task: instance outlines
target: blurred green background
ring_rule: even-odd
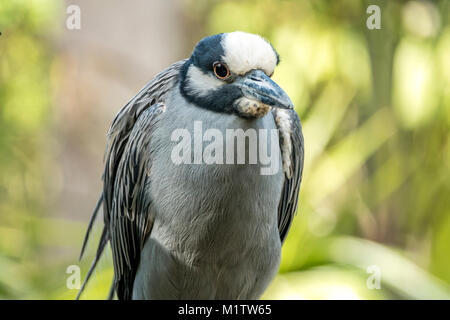
[[[0,7],[0,299],[73,299],[77,291],[66,287],[69,265],[80,265],[82,279],[87,271],[100,230],[98,225],[87,257],[81,263],[77,260],[87,222],[101,188],[102,159],[107,129],[117,111],[155,74],[173,62],[188,56],[196,42],[205,35],[236,30],[258,33],[270,40],[282,58],[274,78],[290,95],[302,120],[306,147],[306,159],[298,213],[284,247],[280,272],[263,297],[269,299],[450,299],[450,1],[343,1],[321,0],[299,1],[251,0],[229,1],[103,1],[2,0]],[[82,298],[101,299],[106,297],[112,275],[111,256],[108,251]],[[369,30],[366,26],[367,8],[372,3],[381,7],[381,30]],[[77,4],[81,10],[81,30],[66,27],[67,6]]]

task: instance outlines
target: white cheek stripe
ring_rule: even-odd
[[[232,72],[237,74],[242,75],[253,69],[261,69],[268,75],[274,74],[273,73],[277,63],[277,56],[273,48],[265,39],[258,35],[246,33],[239,31],[226,34],[222,40],[222,45],[224,49],[224,61],[229,67]]]
[[[216,78],[212,75],[206,74],[197,67],[191,64],[187,72],[187,76],[186,87],[192,94],[202,96],[206,96],[210,91],[218,88],[224,84],[224,82]]]

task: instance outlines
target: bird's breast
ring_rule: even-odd
[[[259,119],[250,120],[242,119],[234,115],[192,110],[191,114],[171,111],[169,107],[153,133],[151,148],[150,191],[155,218],[151,238],[159,243],[185,264],[193,268],[208,269],[211,277],[222,275],[224,281],[231,281],[229,274],[246,270],[242,276],[251,276],[246,273],[259,271],[272,276],[278,266],[281,247],[277,222],[278,209],[284,178],[281,166],[278,137],[271,138],[270,131],[276,128],[271,114]],[[232,130],[247,134],[243,146],[238,144],[239,137],[234,137],[233,148],[227,147],[231,131],[226,130]],[[265,161],[251,159],[252,153],[261,151]],[[269,133],[260,140],[259,129],[265,130]],[[277,162],[278,168],[270,168],[270,161]],[[250,143],[257,143],[256,149]],[[215,140],[220,141],[211,146]],[[252,136],[255,132],[256,140]]]
[[[284,178],[279,143],[278,131],[271,113],[259,119],[244,119],[232,114],[212,112],[189,105],[182,108],[168,106],[153,134],[151,153],[151,185],[152,198],[156,199],[165,217],[185,224],[173,227],[177,229],[187,228],[206,228],[202,232],[196,233],[192,236],[216,239],[211,233],[223,230],[230,235],[241,232],[241,228],[247,228],[248,232],[236,235],[247,240],[257,228],[272,228],[277,222],[277,210]]]

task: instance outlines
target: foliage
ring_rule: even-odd
[[[281,56],[281,62],[273,77],[290,95],[302,120],[306,146],[306,160],[298,213],[284,247],[280,273],[263,298],[341,298],[386,299],[450,298],[450,108],[450,6],[448,1],[378,1],[382,14],[382,30],[367,30],[366,23],[368,1],[286,0],[194,1],[185,1],[183,9],[188,18],[202,29],[203,35],[237,30],[258,33],[270,40]],[[31,298],[72,299],[76,292],[65,289],[66,267],[77,260],[58,253],[78,249],[86,226],[82,223],[66,220],[49,213],[51,200],[58,196],[49,185],[58,179],[53,166],[56,149],[51,133],[55,107],[52,102],[56,50],[52,41],[57,35],[59,17],[64,11],[55,0],[25,1],[0,1],[0,166],[0,298],[15,299]],[[107,254],[84,298],[104,298],[112,278],[110,258]],[[369,266],[377,266],[381,271],[381,290],[370,290],[366,284]]]
[[[284,248],[280,276],[265,297],[335,298],[340,297],[369,298],[450,298],[448,283],[450,279],[449,257],[450,193],[450,44],[449,7],[446,1],[428,2],[408,1],[398,2],[376,1],[381,6],[382,30],[367,30],[366,23],[368,2],[360,1],[223,1],[202,7],[207,34],[239,30],[258,33],[270,40],[281,56],[281,62],[273,77],[291,96],[303,123],[306,148],[305,168],[298,213]],[[380,267],[382,281],[381,290],[369,290],[366,285],[367,268],[372,265]]]

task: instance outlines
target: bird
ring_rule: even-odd
[[[116,115],[108,131],[106,149],[104,157],[103,188],[89,223],[80,254],[82,259],[98,212],[103,208],[103,227],[95,257],[78,294],[79,298],[108,243],[111,247],[114,273],[108,298],[123,300],[170,299],[186,300],[197,299],[259,299],[278,272],[282,248],[297,210],[304,158],[304,141],[300,119],[289,96],[272,78],[280,57],[271,43],[260,35],[238,31],[207,36],[196,44],[190,57],[176,62],[157,75],[137,93]],[[226,151],[219,148],[214,150],[212,163],[195,159],[212,138],[226,137],[229,130],[240,132],[276,132],[276,139],[260,139],[258,149],[271,150],[270,158],[280,163],[277,170],[263,174],[263,161],[230,163],[219,158],[242,150],[248,158],[254,150],[247,142],[244,147],[237,145]],[[195,136],[195,123],[201,123],[205,136],[208,131],[214,133],[192,148],[192,139],[180,143],[181,137],[174,137],[174,131],[183,130]],[[186,163],[174,161],[174,147],[182,149],[181,159]],[[249,134],[244,136],[245,142],[251,141]]]

